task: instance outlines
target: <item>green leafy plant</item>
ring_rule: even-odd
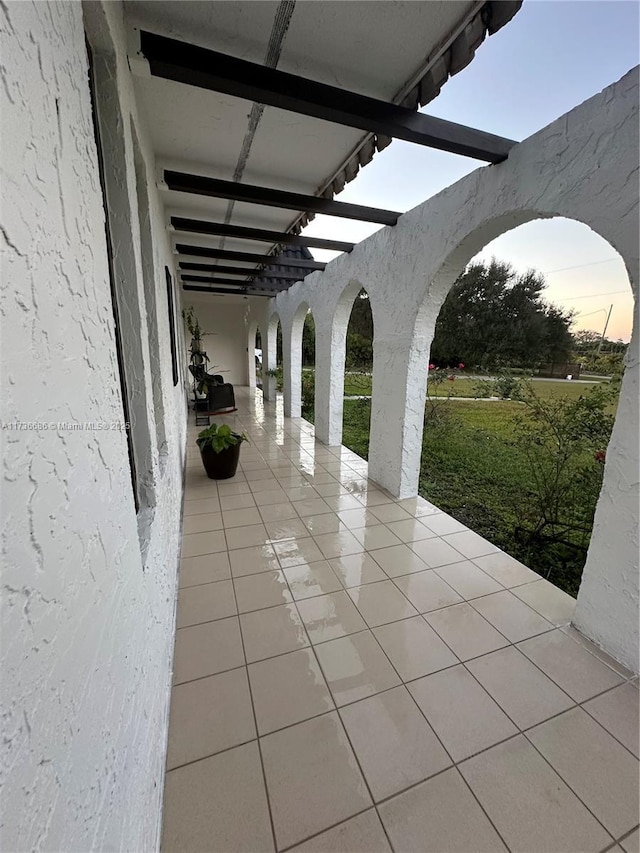
[[[214,423],[200,432],[196,441],[201,450],[210,446],[215,453],[219,453],[228,448],[236,445],[244,441],[248,441],[247,435],[233,432],[230,426],[226,424],[219,425]]]
[[[196,338],[200,338],[202,334],[202,330],[199,324],[198,318],[196,316],[193,306],[190,306],[182,311],[182,316],[192,337]]]
[[[425,424],[443,422],[451,417],[450,409],[446,405],[453,393],[453,384],[456,378],[464,368],[464,364],[460,363],[458,368],[439,368],[430,362],[426,391],[425,410]],[[446,393],[441,392],[446,389]]]
[[[276,390],[281,392],[283,389],[283,367],[276,367],[278,368],[273,368],[266,371],[266,376],[276,379]]]
[[[215,371],[221,371],[217,366],[212,366],[210,369],[213,372],[205,372],[197,380],[198,383],[197,388],[198,393],[208,395],[210,389],[216,387],[221,383],[216,379],[214,377],[219,375],[219,373],[212,373]]]
[[[614,416],[611,410],[616,391],[604,382],[577,399],[557,398],[544,399],[536,393],[531,382],[520,398],[526,409],[517,421],[516,444],[525,463],[531,486],[530,495],[523,509],[523,530],[530,544],[545,547],[552,563],[557,563],[560,569],[567,560],[567,554],[577,549],[586,555],[598,496],[601,488],[606,449],[613,425]]]
[[[349,368],[364,366],[370,366],[373,361],[373,344],[372,340],[356,332],[350,332],[347,337],[346,348],[346,363]]]
[[[303,370],[301,380],[301,409],[302,417],[312,422],[314,419],[315,393],[315,374],[313,370]]]
[[[516,375],[515,371],[508,368],[501,368],[493,378],[477,380],[472,386],[474,395],[479,398],[496,397],[505,400],[520,400],[527,391],[528,385],[527,383],[528,375]]]
[[[190,306],[182,311],[182,316],[192,337],[190,349],[192,354],[203,355],[208,362],[208,357],[201,350],[201,340],[203,336],[210,333],[203,330],[195,313],[193,306]]]

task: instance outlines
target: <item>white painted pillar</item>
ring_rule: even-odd
[[[374,352],[372,402],[369,452],[369,477],[397,497],[403,498],[417,496],[421,456],[429,346],[425,341],[412,342],[410,332],[380,333],[376,329],[373,346]]]
[[[640,431],[638,399],[640,394],[640,363],[638,319],[637,315],[626,361],[627,366],[622,384],[616,420],[607,452],[602,490],[597,505],[592,535],[573,620],[574,626],[609,654],[637,674],[639,670],[639,555],[638,510],[640,504],[639,483],[640,458],[638,442]]]
[[[282,325],[283,343],[283,388],[284,410],[285,417],[301,418],[302,362],[302,331],[304,320],[304,316],[301,323],[295,319],[290,323]]]
[[[263,396],[264,400],[273,401],[276,399],[276,379],[267,375],[269,371],[277,367],[277,321],[265,325],[263,332],[261,326],[263,365],[262,363],[263,381]]]
[[[257,323],[251,323],[248,328],[247,357],[248,381],[247,383],[250,389],[255,389],[256,385],[255,345],[257,327]]]
[[[323,318],[319,315],[314,317],[316,325],[315,354],[315,435],[318,440],[330,446],[337,446],[341,444],[343,423],[343,405],[346,335],[349,314],[344,318],[337,313],[336,318]]]

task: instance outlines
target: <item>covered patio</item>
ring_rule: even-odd
[[[636,316],[584,574],[577,601],[421,497],[418,485],[429,353],[438,313],[454,280],[484,244],[522,223],[560,215],[587,224],[622,257],[634,295],[638,286],[638,68],[522,141],[429,115],[429,103],[521,10],[518,0],[448,0],[444,2],[153,2],[40,3],[26,0],[2,5],[3,187],[1,234],[8,281],[2,295],[3,577],[2,584],[3,850],[216,853],[300,850],[324,853],[521,851],[638,853],[638,530],[639,336]],[[475,161],[479,168],[407,212],[334,199],[394,139]],[[234,386],[238,410],[227,421],[248,437],[235,478],[217,483],[204,475],[197,448],[185,313],[193,301],[201,318],[212,369]],[[342,446],[345,337],[351,304],[363,287],[369,295],[375,322],[369,461]],[[301,335],[310,309],[316,328],[315,426],[301,419]],[[324,235],[315,216],[380,228]],[[275,389],[278,323],[282,329],[283,393]],[[263,389],[255,388],[255,335],[262,337]]]
[[[236,478],[218,483],[206,479],[194,440],[199,430],[190,422],[164,813],[163,850],[435,851],[638,850],[638,679],[570,626],[576,601],[422,498],[398,499],[368,478],[368,464],[343,446],[329,448],[315,439],[313,426],[301,419],[284,417],[282,396],[265,403],[259,390],[243,390],[237,415],[224,419],[249,437]]]

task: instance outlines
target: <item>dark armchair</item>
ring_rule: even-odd
[[[235,409],[235,398],[233,384],[225,382],[222,375],[207,373],[204,365],[198,365],[190,364],[189,369],[194,379],[194,386],[195,410],[202,408],[205,401],[199,401],[196,392],[207,394],[206,404],[208,412],[217,412],[223,410]]]

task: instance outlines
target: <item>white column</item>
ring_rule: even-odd
[[[417,496],[421,456],[429,346],[424,342],[411,342],[411,332],[406,331],[393,334],[374,335],[374,354],[372,399],[369,456],[369,477],[397,497],[403,498]]]
[[[283,392],[285,417],[301,418],[301,400],[302,340],[303,316],[302,323],[295,319],[291,323],[283,324],[282,332],[283,336]]]
[[[602,490],[598,501],[591,540],[572,624],[610,655],[635,672],[639,671],[639,549],[638,523],[640,456],[638,442],[640,431],[638,403],[640,391],[639,336],[637,319],[627,355],[627,365],[622,384],[616,420],[607,452]]]
[[[316,325],[315,354],[315,435],[318,440],[330,446],[340,445],[342,438],[345,355],[347,325],[349,317],[348,312],[345,318],[340,316],[323,318],[319,315],[314,317]]]
[[[248,384],[249,388],[254,389],[256,385],[255,345],[257,327],[257,323],[250,323],[248,331],[247,354]]]
[[[266,323],[261,328],[262,348],[262,354],[263,362],[262,366],[263,380],[263,396],[264,400],[274,401],[276,398],[276,382],[274,377],[268,377],[267,372],[277,367],[277,321],[272,323]]]

